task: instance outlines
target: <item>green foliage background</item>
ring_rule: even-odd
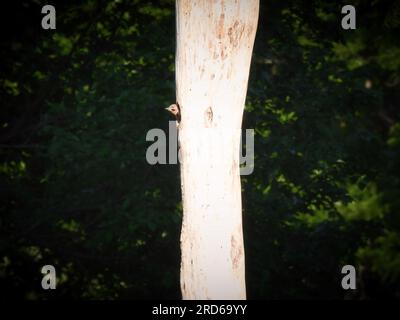
[[[174,73],[175,30],[174,0],[149,1],[59,1],[54,3],[57,11],[57,30],[44,30],[40,27],[42,0],[17,2],[2,12],[0,53],[1,57],[0,87],[1,107],[0,130],[0,289],[8,297],[28,299],[112,299],[179,298],[179,237],[181,218],[179,169],[177,165],[148,165],[145,159],[147,131],[152,128],[168,129],[169,115],[162,109],[175,100]],[[259,299],[339,299],[398,298],[400,294],[400,124],[399,120],[400,76],[400,2],[381,0],[351,2],[357,9],[357,29],[345,31],[340,26],[342,1],[271,1],[261,1],[259,26],[254,51],[243,128],[255,128],[255,172],[242,178],[248,297]],[[349,293],[341,288],[341,266],[354,264],[358,272],[358,289]],[[52,263],[57,268],[58,288],[49,292],[41,289],[41,266]]]

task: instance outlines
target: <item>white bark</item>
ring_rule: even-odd
[[[246,295],[241,203],[241,192],[239,162],[240,131],[245,100],[253,45],[257,26],[259,5],[259,0],[176,0],[177,37],[176,70],[177,100],[181,109],[181,122],[179,126],[179,134],[183,212],[183,219],[181,239],[181,291],[184,299],[245,299]]]

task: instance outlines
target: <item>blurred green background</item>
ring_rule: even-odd
[[[175,165],[148,165],[144,157],[150,143],[145,140],[147,131],[155,127],[167,130],[170,117],[163,109],[175,100],[174,68],[175,36],[174,1],[121,0],[113,1],[52,1],[57,11],[57,30],[43,30],[41,9],[45,1],[11,2],[1,13],[0,126],[0,291],[9,298],[32,299],[123,299],[180,298],[179,279],[180,256],[179,239],[181,215],[179,166]],[[243,128],[255,128],[255,169],[252,175],[242,177],[247,289],[250,299],[357,299],[400,298],[400,124],[399,120],[400,76],[400,5],[397,0],[351,1],[357,10],[357,30],[341,29],[341,9],[346,1],[290,0],[261,1],[259,25],[254,49]],[[357,272],[357,291],[346,291],[341,288],[341,267],[347,264],[355,265]],[[52,263],[57,269],[57,290],[41,289],[41,266]]]

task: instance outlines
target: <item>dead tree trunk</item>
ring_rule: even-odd
[[[181,114],[181,121],[179,127],[179,135],[183,208],[183,221],[181,237],[181,291],[184,299],[246,299],[244,251],[243,242],[239,161],[240,132],[247,87],[251,57],[258,19],[259,0],[177,0],[176,5],[177,42],[176,63],[176,92]]]

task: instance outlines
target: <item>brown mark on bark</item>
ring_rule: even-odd
[[[210,106],[206,109],[205,114],[205,127],[209,128],[212,124],[213,118],[213,114],[212,107]]]
[[[237,269],[239,266],[241,259],[243,255],[242,247],[235,238],[235,237],[233,234],[231,237],[231,258],[232,262],[233,270],[237,270]]]
[[[190,13],[192,8],[191,7],[191,1],[182,1],[182,13],[183,11],[184,15],[188,15]]]
[[[218,39],[222,39],[224,31],[224,23],[225,15],[222,13],[220,16],[217,26],[217,37]]]
[[[221,49],[221,59],[224,60],[227,56],[227,54],[223,51],[225,50]]]
[[[243,35],[245,28],[244,24],[241,24],[239,21],[235,21],[232,27],[229,28],[228,31],[229,40],[233,47],[237,47]]]
[[[204,66],[200,68],[200,78],[202,78],[205,71],[205,70]]]

